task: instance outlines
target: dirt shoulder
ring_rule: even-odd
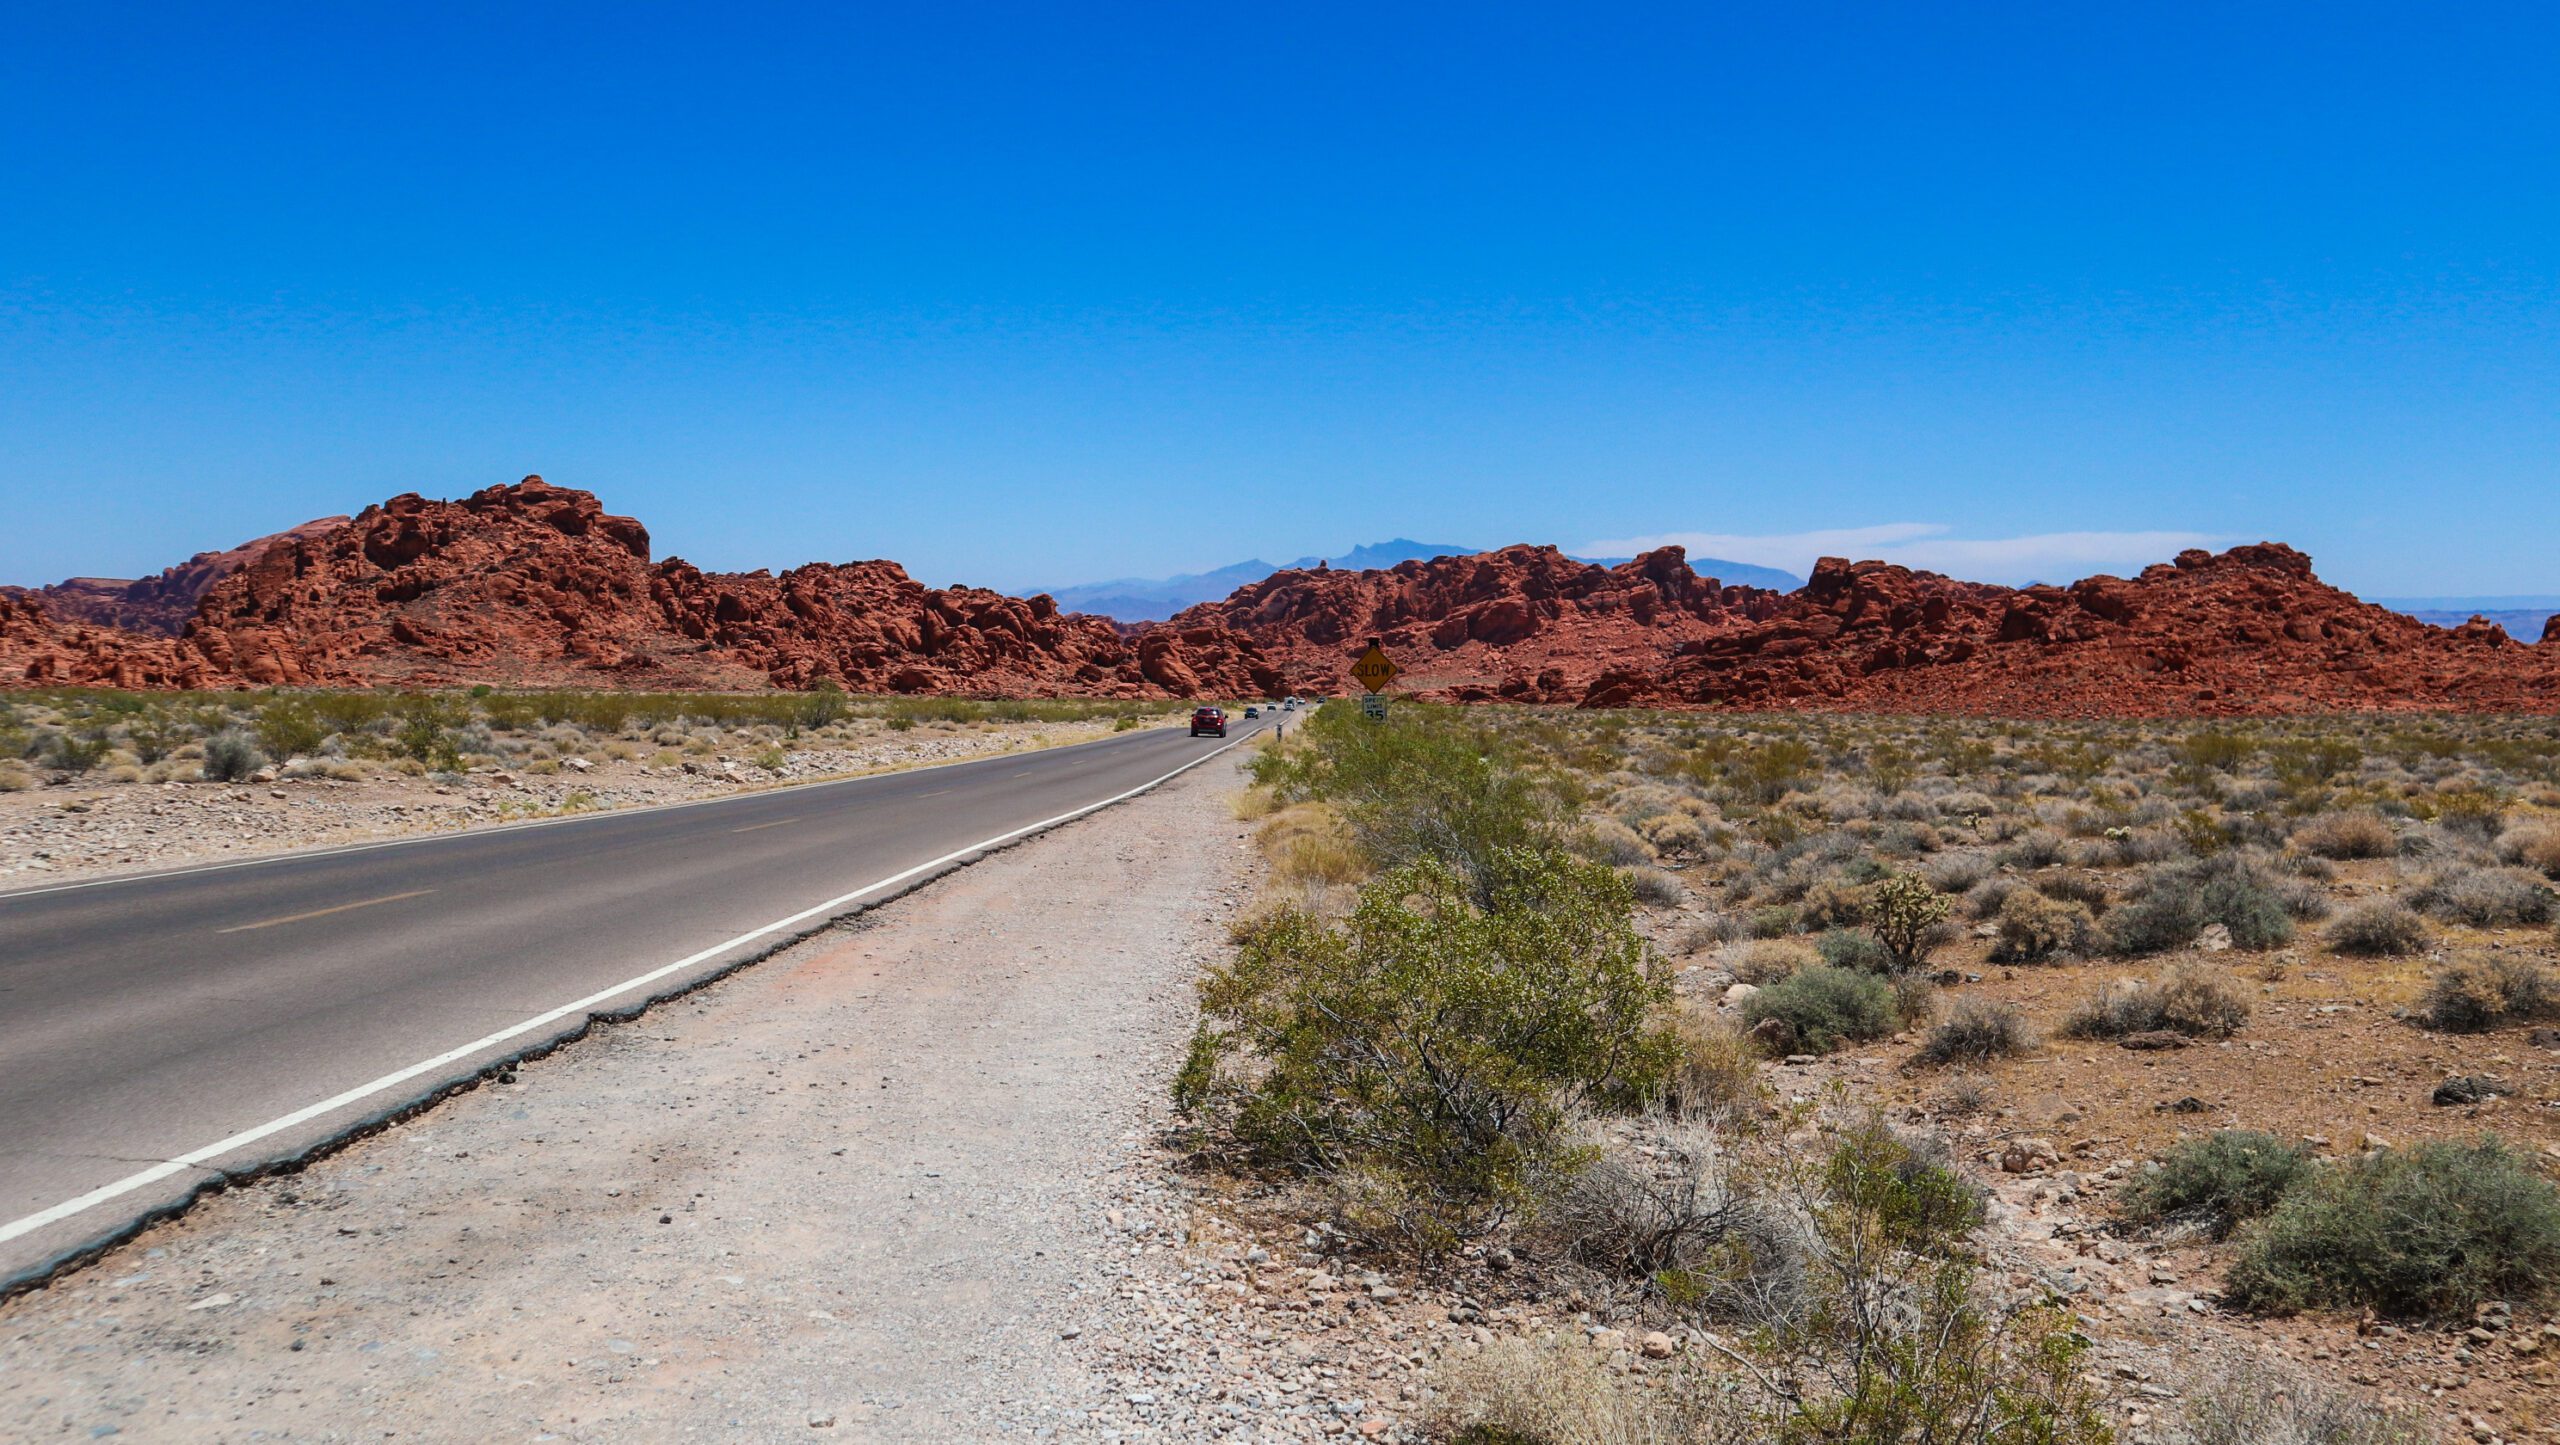
[[[190,1440],[833,1438],[880,1439],[1315,1434],[1336,1412],[1293,1381],[1211,1391],[1166,1383],[1156,1353],[1205,1371],[1218,1356],[1217,1332],[1163,1295],[1196,1276],[1153,1138],[1162,1090],[1193,1018],[1191,982],[1246,894],[1247,842],[1223,805],[1236,771],[1222,764],[994,857],[633,1023],[612,1028],[307,1169],[217,1197],[85,1270],[0,1309],[0,1412],[20,1438]]]

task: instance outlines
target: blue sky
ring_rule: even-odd
[[[1585,552],[1686,535],[1786,567],[1829,545],[2002,580],[2129,568],[2188,541],[2290,540],[2341,584],[2379,594],[2560,591],[2560,10],[2538,5],[1860,6],[581,6],[9,7],[0,21],[0,581],[133,571],[407,489],[450,496],[535,471],[648,521],[660,549],[718,569],[890,555],[929,580],[1022,587],[1324,552],[1392,535],[1555,542]]]

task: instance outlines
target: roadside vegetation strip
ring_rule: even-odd
[[[1218,746],[1154,778],[1106,798],[977,841],[766,924],[323,1099],[0,1226],[0,1244],[48,1227],[191,1170],[222,1174],[216,1160],[454,1066],[466,1060],[568,1020],[586,1017],[613,1003],[745,947],[773,940],[811,923],[822,927],[856,904],[920,880],[928,881],[942,871],[1142,794],[1213,759],[1245,740],[1240,738]],[[633,1011],[657,1000],[654,996],[638,999]],[[473,1072],[504,1066],[504,1060]]]

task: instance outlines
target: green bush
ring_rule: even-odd
[[[1754,1026],[1773,1018],[1787,1025],[1794,1046],[1807,1053],[1829,1053],[1846,1041],[1867,1041],[1888,1036],[1900,1026],[1900,1014],[1892,986],[1875,973],[1824,965],[1805,969],[1763,988],[1744,1003],[1744,1022]]]
[[[1855,969],[1878,973],[1894,972],[1895,961],[1889,949],[1870,935],[1842,929],[1834,929],[1823,934],[1817,941],[1817,951],[1822,962],[1833,967]]]
[[[2157,869],[2140,883],[2138,897],[2107,915],[2105,934],[2111,952],[2136,957],[2191,945],[2211,924],[2223,924],[2236,947],[2260,951],[2290,942],[2295,929],[2282,899],[2241,856],[2224,852],[2213,857]]]
[[[2384,1150],[2318,1170],[2287,1191],[2269,1215],[2248,1230],[2226,1284],[2226,1295],[2242,1308],[2281,1314],[2309,1307],[2371,1308],[2391,1316],[2466,1319],[2477,1305],[2490,1300],[2530,1301],[2545,1296],[2560,1277],[2560,1194],[2493,1135],[2471,1145],[2437,1141],[2402,1150]]]
[[[327,734],[322,724],[306,702],[293,698],[276,698],[261,707],[256,714],[254,730],[261,748],[271,758],[282,760],[313,754],[319,749]]]
[[[1188,1081],[1183,1094],[1195,1109],[1232,1106],[1236,1135],[1266,1159],[1319,1172],[1344,1185],[1352,1218],[1377,1234],[1434,1255],[1495,1225],[1525,1202],[1532,1180],[1572,1167],[1562,1122],[1580,1104],[1628,1104],[1658,1091],[1679,1059],[1680,1041],[1661,1019],[1671,993],[1666,971],[1634,929],[1628,885],[1608,869],[1553,849],[1499,854],[1480,861],[1505,884],[1489,909],[1457,869],[1432,860],[1396,869],[1366,887],[1344,926],[1292,911],[1271,920],[1201,982],[1206,1050],[1221,1057],[1241,1048],[1256,1064],[1249,1080],[1224,1091]]]
[[[201,774],[207,779],[219,782],[244,782],[266,764],[267,760],[246,734],[236,729],[227,729],[206,738]]]
[[[1288,801],[1321,800],[1335,804],[1363,852],[1384,871],[1432,860],[1457,871],[1478,906],[1487,906],[1503,885],[1504,860],[1540,856],[1558,832],[1558,808],[1516,747],[1490,728],[1449,708],[1402,706],[1384,723],[1369,722],[1345,705],[1323,706],[1305,726],[1305,746],[1262,752],[1253,762],[1254,779]]]
[[[2281,1196],[2315,1166],[2309,1153],[2270,1134],[2247,1130],[2229,1130],[2180,1143],[2164,1157],[2158,1169],[2139,1177],[2122,1195],[2125,1215],[2138,1224],[2153,1225],[2176,1220],[2205,1224],[2216,1239],[2225,1238],[2242,1223],[2272,1210]]]

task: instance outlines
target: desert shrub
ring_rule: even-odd
[[[219,782],[244,782],[266,765],[267,759],[245,733],[235,729],[225,729],[205,739],[202,774],[206,779]]]
[[[2478,927],[2490,927],[2544,922],[2554,915],[2554,894],[2548,883],[2534,871],[2517,867],[2473,868],[2457,864],[2438,870],[2402,895],[2405,903],[2428,916]]]
[[[1943,893],[1963,894],[1981,884],[1992,875],[1993,866],[1989,858],[1978,852],[1940,853],[1928,859],[1920,869],[1921,875],[1932,887]]]
[[[2282,903],[2243,856],[2227,853],[2154,870],[2141,881],[2134,900],[2111,911],[2104,930],[2109,948],[2115,953],[2137,956],[2188,946],[2211,924],[2223,924],[2235,946],[2256,951],[2279,946],[2293,937],[2292,922]]]
[[[2431,801],[2434,821],[2448,832],[2475,842],[2487,842],[2503,832],[2506,807],[2496,795],[2474,788],[2463,788],[2437,794]]]
[[[2356,810],[2323,812],[2303,822],[2291,835],[2294,846],[2312,855],[2330,859],[2358,859],[2394,857],[2398,849],[2398,835],[2389,821],[2371,810]]]
[[[1526,1233],[1540,1246],[1540,1255],[1559,1255],[1618,1278],[1650,1281],[1670,1270],[1688,1274],[1706,1267],[1745,1206],[1735,1199],[1711,1165],[1712,1138],[1699,1148],[1675,1146],[1644,1159],[1603,1150],[1585,1166],[1564,1177],[1541,1200]]]
[[[1749,930],[1754,938],[1766,940],[1782,938],[1798,931],[1797,914],[1791,906],[1771,905],[1754,910],[1749,919]]]
[[[1797,926],[1805,930],[1835,929],[1855,926],[1863,920],[1870,903],[1869,891],[1837,878],[1824,878],[1814,883],[1806,890],[1797,906]]]
[[[1717,1392],[1690,1388],[1685,1378],[1665,1386],[1613,1370],[1608,1355],[1576,1335],[1534,1339],[1507,1335],[1473,1354],[1443,1356],[1424,1415],[1432,1437],[1456,1445],[1747,1445],[1768,1439],[1762,1428]]]
[[[1983,1062],[2033,1051],[2039,1040],[2016,1005],[1969,999],[1957,1003],[1948,1018],[1932,1029],[1915,1055],[1915,1061],[1927,1065]]]
[[[1918,969],[1942,937],[1941,926],[1952,911],[1952,902],[1932,890],[1922,879],[1908,875],[1896,875],[1874,885],[1866,920],[1870,933],[1888,950],[1897,969]]]
[[[1695,1012],[1684,1014],[1678,1024],[1678,1055],[1669,1076],[1665,1101],[1674,1115],[1684,1119],[1727,1119],[1754,1109],[1761,1095],[1758,1079],[1760,1052],[1742,1032]]]
[[[1684,926],[1675,942],[1675,951],[1684,955],[1698,953],[1720,945],[1734,942],[1747,935],[1747,926],[1744,920],[1733,914],[1722,912],[1708,912]]]
[[[1875,973],[1817,964],[1764,987],[1743,1004],[1744,1021],[1755,1026],[1770,1018],[1781,1021],[1790,1033],[1790,1041],[1805,1053],[1829,1053],[1847,1041],[1868,1041],[1888,1036],[1900,1026],[1901,1016],[1892,987]]]
[[[1500,871],[1511,862],[1543,856],[1558,824],[1554,800],[1511,742],[1491,728],[1452,709],[1408,705],[1386,723],[1370,723],[1346,706],[1328,704],[1303,726],[1307,746],[1261,752],[1252,763],[1254,779],[1290,801],[1313,799],[1335,803],[1364,854],[1383,870],[1429,861],[1456,871],[1477,907],[1487,907],[1504,884]]]
[[[2118,980],[2105,985],[2067,1018],[2063,1032],[2074,1038],[2119,1038],[2134,1034],[2168,1030],[2196,1037],[2218,1038],[2232,1035],[2248,1020],[2250,1005],[2226,973],[2201,964],[2176,966],[2153,981]]]
[[[2226,1284],[2226,1296],[2245,1309],[2280,1313],[2310,1307],[2369,1308],[2402,1317],[2467,1318],[2476,1305],[2494,1299],[2529,1301],[2545,1295],[2560,1276],[2560,1194],[2493,1135],[2471,1145],[2440,1141],[2382,1150],[2314,1172],[2286,1192],[2272,1211],[2246,1233]]]
[[[2457,956],[2432,974],[2422,1008],[2428,1026],[2452,1032],[2479,1031],[2505,1022],[2541,1019],[2560,1013],[2560,973],[2538,960],[2508,953],[2468,952]]]
[[[1760,939],[1749,943],[1734,957],[1731,967],[1737,981],[1763,986],[1784,978],[1804,969],[1821,963],[1818,953],[1799,942],[1780,939]]]
[[[1614,866],[1631,866],[1653,863],[1657,856],[1657,849],[1634,829],[1614,819],[1603,818],[1589,822],[1578,841],[1578,846],[1586,855]]]
[[[110,747],[103,733],[88,729],[74,730],[55,729],[39,735],[33,746],[33,760],[41,767],[74,774],[88,773],[106,759]]]
[[[2039,962],[2065,955],[2083,954],[2090,949],[2094,926],[2089,910],[2080,903],[2056,900],[2034,890],[2020,890],[2010,894],[1997,915],[1993,960],[2004,962]]]
[[[1625,878],[1636,901],[1651,907],[1676,907],[1686,899],[1686,890],[1677,877],[1662,869],[1638,866],[1618,869],[1620,875]]]
[[[2323,935],[2330,948],[2336,952],[2367,956],[2398,956],[2416,952],[2425,946],[2427,935],[2425,924],[2417,915],[2398,902],[2385,899],[2372,899],[2349,906],[2330,924]]]
[[[2499,838],[2497,846],[2502,861],[2536,870],[2551,878],[2560,879],[2560,827],[2538,825],[2511,829]]]
[[[2304,877],[2285,877],[2271,880],[2265,885],[2269,893],[2290,918],[2299,922],[2319,921],[2328,917],[2335,907],[2326,889],[2315,879]]]
[[[1825,933],[1817,940],[1816,949],[1822,963],[1834,967],[1859,969],[1880,973],[1894,972],[1896,964],[1892,954],[1882,943],[1870,935],[1842,929],[1834,929]]]
[[[2431,1445],[2436,1438],[2421,1416],[2402,1410],[2378,1410],[2370,1400],[2303,1377],[2280,1374],[2264,1365],[2242,1364],[2189,1388],[2184,1413],[2188,1445]]]
[[[1978,921],[1989,920],[1996,916],[2009,897],[2021,890],[2022,886],[2015,879],[2004,876],[1994,876],[1967,890],[1964,899],[1964,910],[1967,916]]]
[[[279,696],[258,709],[254,724],[255,735],[262,750],[270,757],[279,760],[310,755],[318,751],[328,732],[306,700]]]
[[[1697,820],[1683,813],[1669,812],[1646,818],[1637,828],[1643,839],[1662,853],[1683,856],[1694,856],[1705,851],[1709,845],[1708,835]]]
[[[2042,868],[2061,862],[2067,850],[2068,840],[2061,832],[2047,828],[2038,828],[2022,834],[1998,853],[1997,860],[2000,864],[2023,870]]]
[[[1457,868],[1434,861],[1398,867],[1364,889],[1350,918],[1338,928],[1299,911],[1280,914],[1202,980],[1203,1030],[1214,1056],[1241,1048],[1254,1060],[1253,1076],[1230,1089],[1187,1087],[1181,1097],[1193,1111],[1231,1108],[1236,1135],[1262,1156],[1341,1180],[1355,1225],[1434,1255],[1497,1224],[1524,1203],[1532,1180],[1567,1168],[1562,1120],[1577,1105],[1628,1103],[1658,1093],[1678,1057],[1678,1040],[1656,1017],[1671,995],[1663,969],[1634,929],[1628,885],[1608,869],[1550,849],[1479,859],[1487,876],[1506,880],[1488,908]]]
[[[2110,904],[2110,891],[2105,879],[2089,873],[2062,871],[2049,871],[2038,876],[2033,883],[2034,890],[2048,898],[2081,903],[2093,916],[2104,912]]]
[[[2157,1169],[2138,1177],[2121,1195],[2127,1218],[2146,1226],[2181,1220],[2203,1224],[2218,1239],[2227,1237],[2237,1226],[2272,1209],[2281,1195],[2316,1166],[2309,1153],[2268,1133],[2249,1130],[2229,1130],[2182,1142],[2170,1150]]]
[[[1726,1377],[1762,1425],[1750,1438],[1785,1445],[1873,1445],[1886,1441],[1989,1445],[2012,1441],[2051,1445],[2100,1445],[2111,1437],[2083,1375],[2087,1343],[2060,1306],[2032,1299],[2004,1303],[1983,1287],[1969,1238],[1983,1216],[1982,1197],[1949,1169],[1942,1151],[1871,1122],[1845,1131],[1798,1197],[1803,1206],[1797,1307],[1780,1314],[1758,1309],[1746,1316],[1759,1326],[1746,1346],[1782,1368]]]

